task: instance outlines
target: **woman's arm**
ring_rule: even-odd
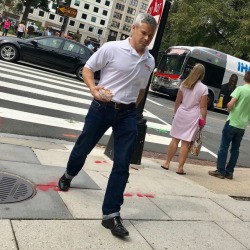
[[[206,121],[207,111],[207,107],[208,97],[209,96],[205,95],[201,97],[200,108],[202,118]]]

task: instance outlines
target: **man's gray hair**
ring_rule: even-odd
[[[151,15],[147,13],[140,13],[136,18],[134,23],[136,27],[137,25],[137,27],[142,23],[146,23],[154,27],[155,28],[157,27],[157,23],[155,18]]]

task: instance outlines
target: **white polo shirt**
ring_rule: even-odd
[[[143,55],[139,56],[135,49],[132,48],[129,42],[129,38],[125,40],[109,42],[105,43],[98,51],[94,53],[86,63],[85,66],[94,72],[100,70],[101,70],[101,75],[100,80],[98,85],[102,85],[105,89],[109,89],[114,95],[112,101],[123,103],[127,104],[132,102],[136,102],[140,89],[145,89],[147,85],[150,76],[155,66],[155,62],[153,56],[149,53],[147,48]]]

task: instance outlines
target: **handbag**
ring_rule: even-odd
[[[196,133],[195,136],[194,140],[190,143],[189,150],[190,153],[195,156],[198,156],[200,152],[202,144],[202,128],[199,127],[199,128]]]

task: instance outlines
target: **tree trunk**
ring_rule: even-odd
[[[22,20],[26,21],[25,22],[25,26],[26,25],[28,17],[32,4],[32,0],[26,0],[26,5],[23,15]]]

